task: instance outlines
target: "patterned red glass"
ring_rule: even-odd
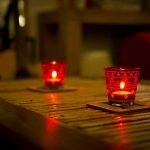
[[[51,88],[55,87],[59,87],[63,85],[66,77],[66,64],[59,62],[53,61],[51,62],[43,62],[41,63],[42,69],[43,78],[45,85]]]
[[[132,67],[108,67],[104,69],[105,78],[106,82],[106,86],[109,103],[109,104],[113,105],[120,106],[123,104],[127,104],[132,105],[134,104],[137,87],[138,82],[140,73],[140,68]]]

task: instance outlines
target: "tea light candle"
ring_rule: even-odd
[[[64,83],[64,82],[66,75],[66,65],[63,63],[58,62],[54,61],[50,62],[42,62],[42,69],[43,75],[43,79],[45,83],[45,85],[46,85],[51,88],[54,88],[62,86]]]
[[[113,91],[111,95],[113,97],[111,98],[122,99],[128,99],[130,95],[130,97],[135,93],[132,91],[128,91],[124,90],[125,88],[125,83],[126,82],[122,81],[120,83],[119,89],[120,88],[119,90]]]
[[[48,81],[53,83],[60,82],[60,78],[57,78],[57,71],[54,70],[53,72],[52,70],[51,77],[47,79]]]
[[[139,68],[129,67],[108,67],[106,68],[105,69],[105,76],[106,82],[107,92],[109,103],[109,104],[114,105],[120,106],[121,105],[124,103],[126,103],[130,105],[133,105],[134,103],[137,86],[138,81],[139,77],[140,70]]]

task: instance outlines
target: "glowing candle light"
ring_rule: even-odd
[[[113,105],[117,105],[115,106],[121,105],[124,103],[129,103],[127,104],[133,105],[134,103],[137,86],[138,81],[140,72],[140,70],[139,68],[129,67],[108,67],[106,68],[105,69],[105,75],[107,91],[108,99],[110,104]]]
[[[124,89],[125,85],[125,82],[121,81],[120,84],[120,89]]]
[[[54,71],[52,71],[52,78],[56,78],[57,77],[57,73],[54,69]]]
[[[46,85],[51,88],[56,87],[62,86],[64,83],[64,82],[66,75],[66,65],[62,63],[54,61],[50,62],[44,62],[42,63],[43,79]]]

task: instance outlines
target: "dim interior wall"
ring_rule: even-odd
[[[4,17],[4,16],[7,10],[8,5],[10,1],[11,0],[0,0],[0,26],[3,26],[4,20],[3,21]]]
[[[35,38],[36,43],[36,47],[37,53],[35,54],[38,60],[39,56],[38,56],[39,54],[39,45],[38,38],[39,40],[38,35],[39,37],[38,28],[38,15],[41,11],[42,12],[52,11],[58,8],[58,0],[28,0],[27,3],[27,35],[32,37]]]
[[[80,74],[81,76],[86,77],[95,77],[99,78],[100,77],[104,77],[104,67],[112,66],[113,64],[112,57],[111,53],[112,55],[114,44],[113,40],[114,38],[114,33],[112,29],[110,28],[106,28],[105,26],[97,25],[83,25],[83,37],[81,61]]]
[[[114,34],[113,29],[110,27],[99,25],[83,25],[83,29],[82,27],[83,33],[83,46],[82,44],[83,50],[87,50],[96,49],[109,51],[112,50]]]

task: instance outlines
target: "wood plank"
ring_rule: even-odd
[[[74,92],[54,93],[41,93],[24,90],[29,86],[38,86],[42,85],[42,82],[37,80],[33,81],[32,80],[26,81],[5,82],[0,82],[0,97],[2,97],[10,103],[24,107],[37,113],[41,115],[57,119],[57,120],[62,122],[69,127],[77,129],[97,139],[101,144],[101,139],[110,143],[116,144],[116,142],[121,143],[122,141],[126,141],[125,145],[131,145],[136,148],[141,142],[143,146],[149,139],[150,132],[145,132],[149,129],[150,119],[150,112],[140,113],[135,114],[131,113],[124,115],[118,115],[88,108],[86,108],[86,103],[89,102],[95,101],[107,100],[106,95],[104,97],[105,88],[104,81],[96,80],[74,79],[67,78],[67,82],[65,84],[77,88],[78,90]],[[141,102],[145,102],[145,98],[149,99],[150,95],[149,90],[149,85],[146,86],[142,84],[138,89],[137,97]],[[146,95],[142,92],[146,91]]]
[[[25,108],[13,105],[5,101],[4,99],[0,98],[0,133],[2,133],[7,139],[12,141],[14,143],[21,149],[30,149],[35,150],[33,149],[52,150],[82,150],[84,149],[89,150],[93,149],[95,150],[106,149],[110,149],[110,145],[103,140],[103,138],[99,141],[77,131],[64,126],[64,125],[57,122],[56,120],[44,117],[39,114],[36,113],[25,109]]]

